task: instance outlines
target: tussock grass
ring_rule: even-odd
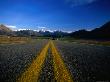
[[[32,40],[30,38],[24,37],[18,37],[6,36],[0,36],[0,44],[4,44],[17,43],[23,43],[30,42]]]
[[[88,44],[99,45],[110,46],[110,41],[104,40],[91,40],[81,39],[69,38],[71,37],[67,38],[62,38],[59,40],[64,41],[73,42],[77,43]]]

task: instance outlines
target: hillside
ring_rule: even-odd
[[[46,31],[45,32],[41,31],[38,32],[33,30],[25,30],[17,31],[13,31],[9,28],[2,24],[0,26],[0,35],[6,35],[21,36],[36,36],[34,37],[39,36],[43,36],[48,37],[59,38],[67,36],[70,36],[74,38],[85,39],[97,39],[106,40],[110,40],[110,21],[106,23],[105,24],[98,28],[94,28],[96,29],[90,31],[86,31],[85,29],[80,30],[70,33],[71,34],[64,32],[60,31],[56,31],[52,32]]]
[[[4,25],[2,23],[0,26],[0,35],[10,35],[12,32],[12,30]]]
[[[110,21],[108,22],[100,27],[101,28],[97,28],[91,31],[91,35],[92,35],[97,38],[106,38],[110,39]]]
[[[74,32],[69,35],[75,38],[89,39],[101,39],[106,40],[104,39],[110,40],[110,21],[106,23],[99,28],[95,28],[94,30],[90,31],[86,31],[85,29],[77,31]]]

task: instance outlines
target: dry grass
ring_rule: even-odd
[[[110,41],[102,41],[90,40],[76,40],[74,41],[81,43],[90,44],[103,45],[110,46]]]
[[[87,40],[85,39],[86,40],[82,39],[69,38],[63,38],[60,40],[64,41],[73,42],[77,43],[88,44],[101,45],[110,46],[110,39],[109,41],[105,40],[106,41],[102,40]]]
[[[24,37],[18,37],[6,36],[0,36],[0,44],[6,44],[10,43],[8,44],[13,43],[25,43],[30,41],[30,38]]]

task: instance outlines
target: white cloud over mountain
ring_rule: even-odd
[[[5,26],[7,27],[16,29],[14,28],[18,28],[16,26],[8,25]]]
[[[13,30],[16,30],[17,28],[17,26],[11,25],[4,25],[7,27]]]

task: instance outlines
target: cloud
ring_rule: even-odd
[[[13,29],[18,28],[16,26],[8,25],[5,26]]]
[[[42,31],[46,31],[47,29],[47,27],[41,26],[37,26],[38,29],[36,30]]]
[[[19,28],[21,29],[17,29],[17,31],[27,30],[31,30],[31,29]]]
[[[17,30],[17,27],[12,25],[4,25],[7,27],[13,30]]]
[[[52,32],[57,31],[49,28],[50,27],[41,26],[37,26],[38,29],[37,30],[33,30],[39,32],[39,31],[43,31],[43,32],[47,31]]]
[[[72,7],[75,6],[79,6],[89,4],[94,2],[98,0],[65,0],[66,3],[71,5]]]

